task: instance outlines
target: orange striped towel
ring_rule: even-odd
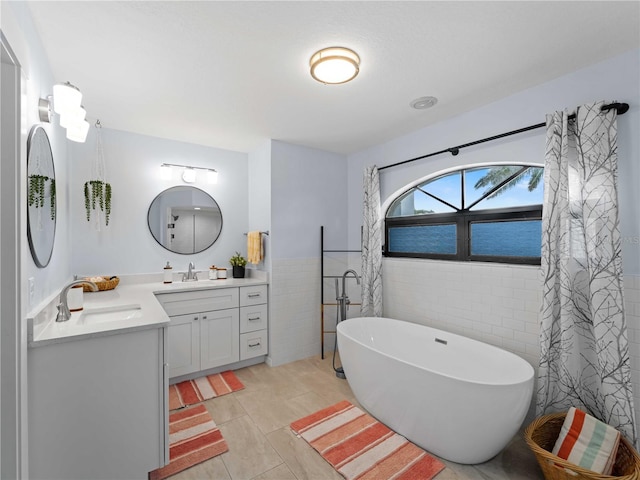
[[[620,432],[579,409],[571,407],[568,412],[555,445],[552,451],[555,455],[588,470],[605,475],[610,475],[616,458],[620,437]]]
[[[253,264],[259,264],[263,259],[262,236],[260,231],[252,231],[247,233],[247,245],[248,261]]]

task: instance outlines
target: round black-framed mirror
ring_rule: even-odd
[[[27,233],[30,250],[35,264],[40,268],[46,267],[49,263],[52,255],[55,238],[57,207],[56,194],[55,171],[52,150],[47,133],[41,125],[34,125],[31,129],[27,142]]]
[[[172,252],[185,255],[199,253],[207,249],[215,243],[222,230],[223,220],[220,208],[216,201],[206,192],[198,188],[190,186],[175,186],[167,189],[158,194],[150,205],[147,218],[150,232],[159,245]]]

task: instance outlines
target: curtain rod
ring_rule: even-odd
[[[546,126],[546,122],[537,124],[489,137],[464,144],[442,150],[410,159],[378,168],[379,171],[412,162],[418,160],[445,153],[450,153],[454,156],[458,155],[460,149],[491,141],[517,134],[544,127]],[[618,115],[622,115],[628,111],[629,107],[628,103],[613,103],[609,104],[606,104],[601,107],[602,112],[615,108],[617,111]],[[568,119],[574,119],[576,114],[571,114]]]

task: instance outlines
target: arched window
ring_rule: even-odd
[[[392,257],[407,257],[430,258],[461,261],[482,261],[527,264],[540,264],[542,203],[543,197],[543,167],[530,165],[492,165],[460,169],[436,176],[406,191],[393,201],[386,212],[385,225],[385,255]]]

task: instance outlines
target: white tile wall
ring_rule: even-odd
[[[463,263],[422,260],[384,258],[383,263],[383,287],[385,316],[427,325],[460,334],[498,346],[521,356],[537,369],[539,357],[539,311],[541,299],[541,287],[539,267],[473,263]],[[636,417],[640,423],[640,275],[626,275],[624,280],[626,316],[628,328]]]
[[[625,308],[628,329],[632,379],[637,424],[640,425],[640,275],[626,275],[624,280]]]
[[[295,258],[293,259],[273,259],[272,269],[269,326],[270,344],[269,363],[274,366],[319,354],[321,350],[320,295],[320,258]],[[360,275],[359,254],[332,253],[325,256],[324,276],[341,276],[347,268],[353,268]],[[346,281],[347,293],[353,303],[358,304],[360,300],[360,288],[352,277]],[[335,288],[334,279],[324,279],[324,303],[335,303]],[[336,307],[329,306],[325,308],[325,330],[335,330]],[[335,334],[325,334],[325,354],[334,350]],[[360,309],[358,305],[354,305],[348,311],[348,317],[358,316]],[[338,287],[341,289],[341,279]]]
[[[320,301],[320,258],[296,258],[294,259],[273,259],[272,268],[270,306],[269,331],[270,342],[269,351],[269,361],[271,365],[275,366],[318,354],[320,350],[320,328],[319,323]]]

